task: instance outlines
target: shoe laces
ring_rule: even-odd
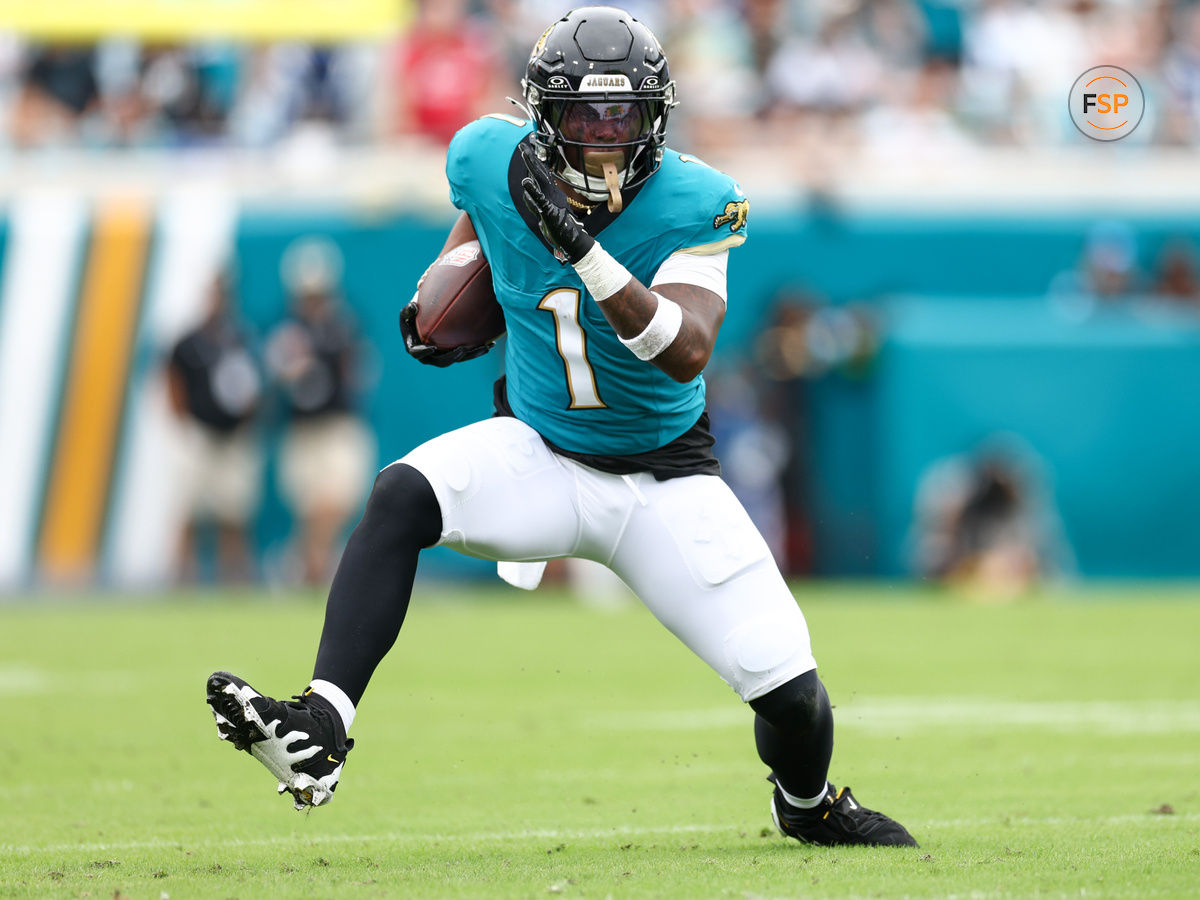
[[[826,819],[834,819],[841,828],[848,832],[858,832],[860,824],[866,815],[855,816],[855,812],[864,813],[863,807],[852,800],[849,786],[843,786],[832,799],[827,800],[828,807],[822,817]]]
[[[810,824],[819,821],[824,821],[846,832],[858,833],[860,824],[866,824],[871,818],[863,807],[852,797],[850,786],[844,786],[839,790],[829,785],[826,795],[818,805],[809,809],[794,807],[781,797],[780,801],[786,808],[783,818],[802,827],[806,822]],[[767,779],[778,786],[778,780],[772,775]]]
[[[339,752],[348,753],[353,747],[354,743],[353,739],[345,736],[343,727],[339,717],[320,703],[311,702],[312,694],[302,694],[300,695],[291,695],[292,699],[284,702],[289,706],[301,709],[311,716],[319,720],[327,719],[332,729],[335,747],[329,748],[332,752]]]
[[[835,819],[839,826],[848,832],[868,834],[875,825],[889,821],[884,814],[866,808],[853,798],[849,786],[844,786],[833,799],[826,815]]]

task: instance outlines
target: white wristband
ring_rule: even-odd
[[[652,319],[640,334],[630,339],[620,338],[621,342],[641,360],[648,361],[658,356],[674,341],[682,325],[682,309],[677,303],[657,293],[652,293],[658,300],[658,305]]]
[[[609,298],[627,285],[632,278],[628,270],[616,260],[596,241],[592,247],[573,267],[594,299],[599,302]]]

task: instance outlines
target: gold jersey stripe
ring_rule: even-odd
[[[716,254],[728,249],[739,246],[745,242],[746,234],[732,234],[716,242],[688,247],[676,251],[671,255],[686,254],[702,256]]]

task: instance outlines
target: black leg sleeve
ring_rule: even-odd
[[[825,786],[833,745],[833,716],[828,694],[813,669],[748,703],[756,711],[755,726],[756,746],[761,759],[774,773],[783,787],[793,796],[806,798],[818,795]]]
[[[396,463],[383,470],[376,479],[363,516],[349,538],[332,583],[313,677],[335,683],[357,705],[376,667],[395,642],[407,612],[420,549],[436,544],[441,534],[441,511],[431,485],[414,467]]]

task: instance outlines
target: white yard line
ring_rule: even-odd
[[[107,696],[116,693],[133,693],[137,684],[137,672],[124,669],[91,670],[66,673],[20,663],[0,665],[0,697],[7,696],[21,697],[51,694],[81,694],[102,693]]]
[[[1025,729],[1066,733],[1137,734],[1200,733],[1200,700],[1079,701],[1019,701],[965,696],[940,696],[856,697],[838,702],[834,715],[838,727],[888,734],[909,733],[929,727],[965,731]],[[616,731],[691,731],[746,727],[748,712],[733,703],[727,706],[687,710],[591,713],[581,721],[590,730]]]
[[[459,834],[382,832],[373,834],[296,834],[263,838],[181,839],[175,840],[155,839],[136,841],[50,844],[41,846],[0,844],[0,855],[17,854],[79,852],[95,853],[126,850],[157,849],[195,850],[200,849],[235,849],[239,847],[290,846],[384,842],[402,844],[468,843],[537,839],[558,840],[585,840],[607,838],[715,833],[757,833],[763,824],[727,823],[665,826],[622,826],[605,829],[537,829]],[[1035,818],[1000,817],[914,821],[912,827],[924,830],[954,828],[1006,826],[1014,828],[1082,824],[1105,826],[1134,825],[1145,828],[1200,820],[1200,813],[1157,815],[1143,813],[1095,818],[1083,817],[1057,817]]]
[[[1200,699],[1104,701],[1074,700],[1022,700],[973,696],[856,696],[836,698],[835,718],[838,728],[885,735],[910,734],[925,729],[971,732],[1019,729],[1077,734],[1136,735],[1200,733]],[[716,706],[690,709],[587,712],[576,721],[584,730],[608,732],[681,732],[748,727],[750,711],[731,697],[730,702]],[[124,690],[134,683],[134,673],[122,670],[96,671],[63,675],[27,664],[11,663],[0,666],[0,697],[104,690],[106,694]]]

